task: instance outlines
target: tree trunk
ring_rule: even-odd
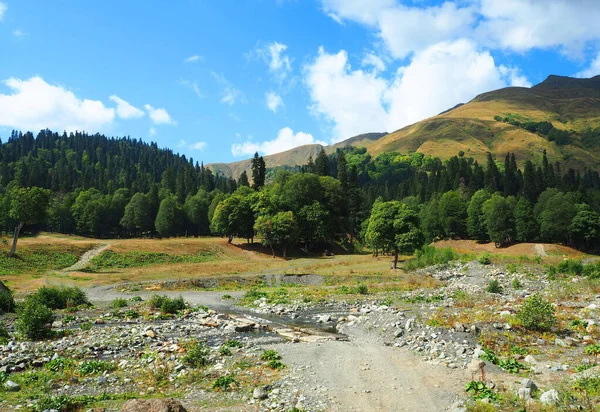
[[[228,243],[231,244],[233,239],[233,235],[229,235],[228,238]]]
[[[288,244],[284,244],[283,249],[283,258],[286,259],[287,245]]]
[[[395,250],[394,254],[393,269],[396,270],[397,268],[398,256],[398,252],[396,251]]]
[[[13,257],[16,251],[17,244],[21,229],[23,228],[24,224],[24,222],[20,222],[15,228],[14,232],[13,241],[11,249],[9,253],[9,257]]]
[[[275,258],[275,251],[273,245],[271,245],[272,257]]]

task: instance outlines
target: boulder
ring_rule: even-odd
[[[120,410],[122,412],[188,412],[179,401],[172,399],[134,399],[126,402]]]
[[[7,391],[12,392],[16,392],[20,390],[20,385],[10,380],[9,380],[4,383],[4,389]]]
[[[262,387],[258,387],[254,389],[253,393],[253,397],[254,399],[263,400],[268,398],[268,394],[266,390]]]
[[[540,396],[540,402],[546,406],[555,405],[559,402],[559,395],[557,391],[553,389],[550,390],[545,392]]]

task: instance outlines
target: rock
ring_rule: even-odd
[[[569,346],[564,340],[557,338],[555,340],[555,345],[563,347],[569,347]]]
[[[536,389],[537,388],[535,384],[531,379],[526,378],[521,381],[521,385],[523,388],[527,388],[532,390],[532,391]]]
[[[21,389],[19,384],[18,384],[13,381],[9,380],[4,383],[4,389],[10,392],[16,392],[20,390]]]
[[[589,305],[586,308],[586,309],[591,310],[596,310],[598,307],[598,305],[597,305],[593,303]]]
[[[253,397],[254,399],[263,400],[268,398],[268,394],[266,390],[262,387],[258,387],[254,389],[253,393]]]
[[[156,336],[156,332],[151,329],[149,329],[144,332],[144,336],[146,336],[150,338],[155,338]]]
[[[394,337],[398,338],[402,336],[404,333],[405,332],[401,329],[397,329],[394,334]]]
[[[106,322],[105,323],[104,319],[99,318],[95,320],[94,323],[97,324],[105,324]]]
[[[466,330],[466,329],[463,323],[457,321],[453,324],[453,328],[458,332],[465,332]]]
[[[405,328],[406,331],[409,332],[412,330],[412,326],[414,322],[414,319],[411,318],[406,321]]]
[[[540,396],[540,402],[544,405],[548,406],[552,405],[556,405],[559,401],[559,395],[557,391],[553,389],[550,390],[545,392]]]
[[[527,364],[533,365],[537,364],[537,362],[535,358],[531,355],[528,355],[524,358],[524,362],[529,363]]]
[[[180,402],[173,399],[133,399],[135,400],[130,400],[124,404],[120,411],[121,412],[187,412]]]
[[[320,316],[317,321],[319,323],[326,323],[331,321],[331,319],[330,315],[326,314]]]
[[[531,399],[531,389],[529,388],[519,388],[517,394],[519,399],[527,400]]]
[[[59,321],[54,321],[51,326],[54,329],[59,329],[63,327],[63,325],[62,321],[57,320]]]

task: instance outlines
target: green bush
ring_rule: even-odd
[[[115,365],[111,362],[102,361],[94,360],[89,361],[85,361],[77,368],[77,372],[82,375],[90,375],[102,373],[106,371],[112,371],[116,369]]]
[[[287,366],[284,364],[279,360],[271,360],[267,362],[267,366],[272,369],[275,370],[280,370],[285,368]]]
[[[209,361],[208,357],[210,353],[210,350],[205,344],[195,343],[189,347],[184,355],[181,360],[185,364],[192,367],[196,368],[203,367],[208,365]]]
[[[524,328],[537,331],[547,331],[557,324],[557,319],[555,315],[555,309],[550,302],[544,299],[540,295],[536,294],[526,299],[517,313],[516,317]]]
[[[448,264],[450,262],[459,259],[460,255],[450,248],[437,248],[433,246],[427,245],[419,249],[415,253],[415,257],[405,263],[405,268],[408,270],[412,270],[428,266]]]
[[[111,303],[111,307],[118,309],[123,308],[128,306],[128,302],[126,299],[122,298],[116,298],[118,299],[114,299]]]
[[[499,282],[498,280],[494,279],[489,281],[487,286],[486,289],[487,292],[497,294],[502,294],[503,290],[503,288]]]
[[[24,303],[17,309],[18,317],[15,323],[15,327],[18,332],[28,338],[34,340],[42,339],[51,336],[52,332],[47,326],[52,323],[55,317],[51,309],[42,303],[31,295],[26,298]]]
[[[281,356],[278,352],[274,350],[268,349],[269,350],[264,350],[262,354],[261,355],[261,360],[266,361],[276,361],[281,360]]]
[[[8,343],[10,340],[10,335],[6,329],[2,326],[0,326],[0,345],[4,345]]]
[[[219,348],[219,354],[223,356],[231,356],[232,354],[230,348],[224,345]]]
[[[68,307],[74,307],[82,305],[89,304],[89,301],[85,292],[77,287],[51,287],[43,286],[34,293],[30,295],[32,299],[38,300],[39,302],[52,309],[64,309]]]
[[[170,298],[164,295],[162,296],[154,294],[149,300],[148,304],[151,308],[156,309],[160,309],[161,313],[166,314],[176,314],[179,310],[183,310],[186,308],[186,304],[185,300],[181,296],[177,298]]]
[[[57,357],[44,365],[47,370],[54,372],[58,372],[63,371],[70,368],[74,363],[74,361],[70,359],[62,357]]]
[[[14,312],[15,308],[15,304],[12,292],[9,289],[0,291],[0,314],[5,313]]]
[[[478,257],[478,262],[483,265],[490,265],[492,262],[489,253],[485,253]]]
[[[368,286],[364,284],[359,284],[355,289],[356,293],[364,295],[366,295],[369,293],[368,290]]]
[[[514,289],[518,289],[522,288],[522,285],[519,279],[518,278],[514,278],[511,284],[512,288]]]
[[[126,311],[125,314],[126,317],[131,319],[135,319],[139,318],[140,315],[139,314],[135,309],[130,309]]]
[[[582,260],[566,259],[558,263],[557,268],[558,273],[572,275],[576,275],[578,276],[582,274],[583,270],[583,265],[581,261]]]
[[[213,383],[212,388],[218,391],[226,391],[231,390],[240,385],[233,374],[228,374],[220,377],[216,379]]]

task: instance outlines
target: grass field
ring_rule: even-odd
[[[0,279],[19,295],[45,285],[76,285],[82,287],[123,283],[158,283],[166,281],[183,281],[191,279],[214,278],[222,279],[221,284],[235,288],[240,279],[250,280],[267,275],[290,274],[313,274],[325,276],[325,285],[354,285],[358,282],[368,283],[373,288],[383,288],[393,285],[404,288],[400,283],[416,284],[419,280],[400,271],[390,270],[392,256],[374,257],[367,253],[338,255],[329,257],[299,253],[292,259],[273,258],[268,250],[257,244],[251,245],[236,239],[231,245],[223,238],[120,239],[91,239],[49,234],[43,234],[36,237],[22,239],[19,243],[18,259],[8,259],[5,254],[9,245],[3,245],[0,256]],[[436,247],[450,247],[472,259],[487,252],[495,259],[521,261],[535,258],[537,252],[534,244],[523,244],[497,249],[491,244],[479,244],[473,241],[445,241],[436,243]],[[554,245],[543,245],[548,256],[543,258],[543,263],[554,263],[566,257],[581,258],[585,256],[570,248]],[[109,248],[91,260],[88,266],[80,271],[68,272],[62,271],[76,262],[86,251],[108,243]]]

